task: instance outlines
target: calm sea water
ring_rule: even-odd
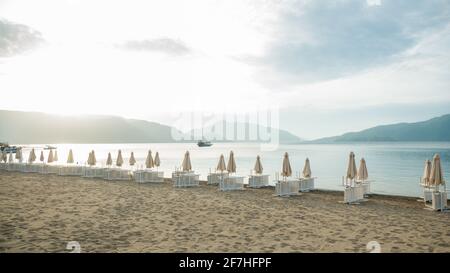
[[[419,181],[422,174],[425,160],[432,158],[435,153],[440,153],[445,178],[450,180],[450,143],[444,143],[367,143],[345,144],[318,144],[280,145],[276,151],[261,151],[259,144],[237,143],[217,143],[210,147],[199,148],[195,143],[159,143],[137,144],[56,144],[60,164],[66,161],[69,149],[73,150],[75,161],[81,164],[85,164],[90,150],[95,150],[98,165],[104,165],[109,151],[115,161],[118,149],[122,150],[124,160],[127,164],[131,152],[133,151],[138,165],[144,165],[148,150],[152,149],[153,157],[156,151],[160,153],[161,165],[159,169],[165,171],[165,176],[169,177],[174,168],[180,166],[186,149],[190,151],[193,169],[201,175],[201,179],[205,180],[208,172],[216,167],[220,154],[224,154],[227,162],[230,150],[234,151],[237,167],[237,174],[245,176],[249,174],[255,163],[256,156],[260,155],[265,173],[270,175],[273,180],[275,172],[280,172],[284,151],[289,153],[291,165],[295,175],[302,171],[305,159],[309,157],[313,175],[316,179],[316,187],[323,189],[342,190],[341,183],[342,177],[346,172],[349,151],[355,152],[358,166],[360,158],[364,157],[367,163],[370,180],[374,180],[372,188],[373,193],[413,196],[420,195]],[[24,149],[24,157],[27,158],[29,149]],[[39,160],[40,149],[38,149],[36,154]],[[44,151],[46,159],[49,151]],[[42,145],[27,145],[32,146],[42,147]]]

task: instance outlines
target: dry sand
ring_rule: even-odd
[[[156,184],[138,184],[134,182],[117,182],[51,175],[12,173],[0,170],[0,252],[68,252],[65,245],[70,241],[79,241],[82,252],[367,252],[366,245],[370,240],[380,242],[382,252],[450,252],[450,213],[438,213],[423,209],[424,205],[412,198],[381,196],[371,196],[370,201],[357,205],[346,205],[337,202],[343,199],[343,193],[318,191],[287,198],[273,197],[273,188],[226,192],[219,192],[216,186],[208,186],[186,189],[174,189],[170,183]]]

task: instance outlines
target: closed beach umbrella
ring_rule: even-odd
[[[121,150],[120,151],[119,149],[118,154],[116,161],[116,166],[121,167],[123,164],[123,160]]]
[[[222,172],[226,170],[225,160],[223,154],[221,154],[218,164],[216,168],[216,170],[220,171]]]
[[[154,167],[154,163],[151,150],[149,150],[148,153],[146,160],[146,168],[150,168],[149,169]]]
[[[54,159],[53,158],[53,152],[54,151],[50,150],[47,161],[48,163],[52,163]]]
[[[57,150],[55,150],[54,157],[53,156],[53,161],[56,162],[58,161],[58,157]]]
[[[90,151],[89,154],[87,161],[87,164],[90,165],[91,165],[92,159],[92,154]]]
[[[304,167],[302,173],[304,178],[310,178],[312,174],[311,172],[310,163],[309,159],[307,158],[306,158]]]
[[[357,175],[357,179],[361,181],[364,181],[368,179],[368,173],[366,163],[364,158],[362,158],[360,162],[360,164]]]
[[[28,162],[31,163],[33,163],[36,159],[35,151],[33,147],[29,154]]]
[[[92,152],[92,164],[95,165],[96,165],[96,158],[94,150],[92,150],[91,154]]]
[[[232,150],[230,153],[230,154],[227,166],[227,171],[230,173],[235,173],[236,171],[236,165],[234,157],[234,154]]]
[[[192,167],[190,157],[189,151],[186,151],[182,164],[182,170],[185,171],[191,171],[192,169]]]
[[[96,158],[94,150],[93,149],[89,155],[88,161],[88,165],[93,166],[97,165],[96,164]]]
[[[13,163],[13,157],[11,152],[10,151],[8,161],[9,163]]]
[[[41,151],[40,157],[40,161],[43,162],[44,162],[45,158],[44,157],[43,151]]]
[[[74,163],[73,154],[72,149],[69,150],[68,160],[67,158],[67,163],[70,164]]]
[[[111,153],[108,153],[108,155],[106,163],[107,166],[111,166],[112,164],[112,158]]]
[[[430,185],[438,186],[440,185],[444,185],[445,183],[442,170],[440,159],[440,156],[437,154],[435,154],[433,158],[431,171],[430,178]]]
[[[286,152],[285,151],[283,162],[282,169],[282,173],[281,173],[283,177],[290,177],[292,175],[292,171],[289,159],[288,153]]]
[[[424,170],[422,178],[422,183],[426,186],[430,186],[430,181],[431,171],[432,165],[430,160],[426,160],[425,163]]]
[[[132,166],[136,163],[135,156],[134,158],[134,154],[132,151],[131,154],[129,161],[129,165]]]
[[[347,173],[346,178],[352,180],[356,177],[357,173],[356,165],[355,160],[355,155],[352,151],[349,156],[349,159]]]
[[[161,163],[160,160],[159,154],[160,153],[156,152],[154,161],[154,165],[157,167],[159,167]]]
[[[261,162],[259,154],[256,159],[255,166],[254,165],[254,170],[256,174],[262,174],[263,170],[263,168]]]

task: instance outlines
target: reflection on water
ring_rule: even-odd
[[[95,150],[98,164],[104,166],[108,155],[110,151],[115,161],[118,149],[122,150],[126,167],[128,167],[128,161],[131,151],[133,151],[138,165],[144,165],[148,150],[152,149],[153,157],[156,151],[160,153],[161,165],[159,169],[164,171],[166,176],[170,176],[170,172],[176,167],[180,167],[185,150],[190,150],[192,165],[196,172],[201,173],[201,179],[205,180],[208,172],[216,167],[220,154],[224,154],[227,161],[230,150],[234,151],[238,175],[247,175],[254,166],[257,154],[261,156],[264,172],[274,177],[274,173],[280,171],[284,152],[288,151],[294,175],[301,171],[306,157],[310,158],[313,176],[317,177],[316,187],[324,189],[335,189],[340,190],[341,177],[345,174],[349,151],[355,152],[358,162],[362,156],[366,159],[370,179],[375,181],[371,190],[378,193],[414,196],[420,195],[419,179],[423,171],[424,161],[432,158],[435,152],[440,154],[445,178],[450,178],[450,143],[370,143],[342,144],[317,144],[281,145],[277,151],[260,151],[260,144],[236,143],[217,143],[210,147],[199,148],[195,143],[160,143],[138,144],[55,144],[58,148],[59,163],[65,163],[69,149],[73,150],[74,160],[80,164],[85,164],[90,150]],[[24,149],[24,158],[28,157],[29,149]],[[36,150],[38,159],[40,150]],[[44,151],[47,159],[48,151]]]

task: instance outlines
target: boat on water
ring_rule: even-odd
[[[198,147],[209,147],[213,145],[210,141],[204,139],[203,132],[203,128],[202,126],[201,132],[202,136],[201,141],[200,139],[197,143]]]
[[[199,140],[197,144],[199,147],[209,147],[213,145],[210,141],[204,140]]]
[[[0,150],[1,152],[12,153],[16,153],[18,148],[17,146],[11,146],[7,143],[0,143]]]
[[[0,152],[12,153],[16,153],[18,149],[22,148],[24,147],[18,146],[11,146],[6,142],[0,142]],[[42,148],[43,147],[38,147],[39,149],[48,150],[56,150],[57,148],[56,146],[46,145]]]
[[[44,150],[50,150],[57,149],[57,147],[49,145],[46,145],[44,148]]]

